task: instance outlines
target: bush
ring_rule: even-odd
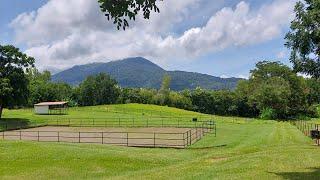
[[[268,120],[276,119],[277,118],[277,114],[275,110],[271,108],[264,108],[261,113],[260,116],[261,119]]]
[[[316,118],[320,117],[319,106],[320,105],[314,105],[310,106],[307,110],[307,113],[306,114],[311,117]]]

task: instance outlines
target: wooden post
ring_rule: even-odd
[[[40,139],[39,137],[39,133],[40,134],[38,130],[38,143]]]
[[[60,142],[59,131],[58,132],[58,142]]]
[[[155,140],[156,136],[156,133],[154,133],[154,147],[156,147],[156,138]]]
[[[77,142],[81,143],[81,132],[79,132],[79,141]]]

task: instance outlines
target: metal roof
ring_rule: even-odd
[[[42,102],[34,105],[37,106],[43,106],[58,105],[63,105],[68,103],[64,101],[60,101],[62,102]]]

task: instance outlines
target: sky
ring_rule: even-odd
[[[284,45],[284,36],[289,31],[290,23],[294,17],[293,11],[296,0],[166,0],[158,2],[160,14],[155,13],[151,14],[150,20],[145,20],[140,16],[134,21],[129,21],[130,27],[125,31],[118,31],[112,23],[108,21],[100,10],[97,0],[0,0],[0,43],[14,45],[30,56],[36,57],[36,67],[41,70],[49,70],[54,73],[71,67],[75,65],[97,62],[107,62],[132,57],[144,57],[159,65],[167,70],[181,70],[202,73],[222,77],[236,77],[247,78],[257,62],[264,60],[279,61],[290,66],[288,58],[290,52]]]

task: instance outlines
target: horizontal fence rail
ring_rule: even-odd
[[[313,137],[311,133],[313,131],[320,131],[320,124],[313,123],[301,120],[299,121],[290,121],[290,123],[298,128],[304,135],[317,140],[316,141],[316,142],[319,147],[320,145],[320,136],[316,137]]]
[[[28,123],[21,121],[12,123],[8,122],[0,122],[0,130],[12,130],[21,129],[40,126],[64,126],[85,127],[161,127],[194,128],[205,123],[206,122],[214,120],[203,120],[191,121],[192,118],[178,117],[175,118],[171,117],[154,117],[150,118],[53,118],[42,122]]]

